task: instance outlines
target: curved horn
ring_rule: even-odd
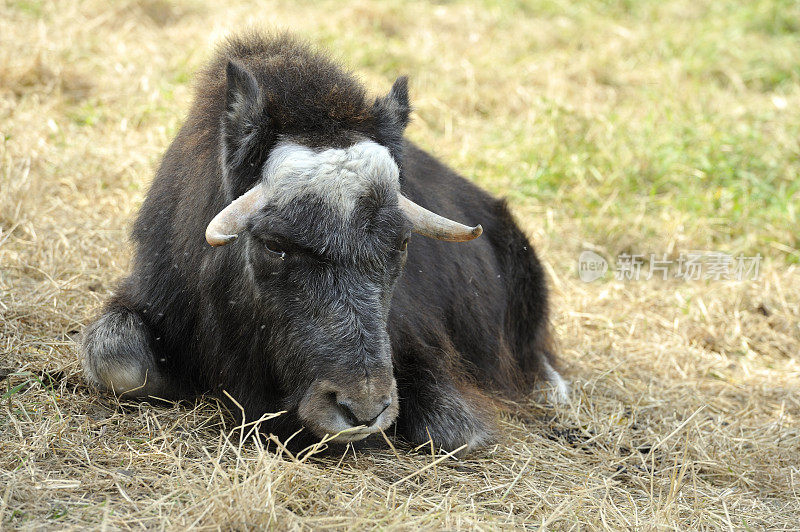
[[[413,231],[423,235],[440,240],[455,242],[463,242],[475,239],[483,233],[481,225],[470,227],[441,216],[426,209],[411,201],[402,194],[398,194],[399,207],[413,224]]]
[[[266,192],[263,186],[259,184],[236,199],[216,215],[208,225],[205,234],[207,242],[212,246],[222,246],[234,241],[245,228],[248,219],[251,214],[266,204]]]

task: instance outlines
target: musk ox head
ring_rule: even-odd
[[[267,327],[268,339],[263,347],[265,362],[281,389],[284,407],[295,413],[316,436],[337,435],[339,441],[354,441],[389,426],[398,414],[398,402],[387,323],[393,290],[405,264],[411,233],[448,241],[467,241],[481,235],[481,226],[467,227],[422,208],[400,193],[401,138],[409,113],[406,79],[398,79],[387,96],[366,105],[358,90],[347,89],[348,77],[317,91],[312,80],[296,89],[307,91],[302,97],[292,93],[285,80],[245,61],[231,60],[227,65],[226,105],[221,130],[223,170],[230,202],[207,226],[206,239],[211,246],[233,246],[244,259],[243,281],[253,285],[253,328]],[[283,69],[288,77],[298,75],[295,69]],[[303,57],[294,59],[301,70]],[[344,75],[330,70],[332,76]]]

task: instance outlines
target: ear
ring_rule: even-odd
[[[402,133],[409,121],[409,116],[411,109],[409,104],[408,85],[408,76],[400,76],[394,83],[389,93],[385,97],[377,99],[374,105],[375,110],[379,117],[392,122],[395,127],[399,127]]]
[[[269,118],[264,108],[261,90],[255,77],[246,67],[237,61],[231,59],[226,68],[227,82],[225,115],[223,119],[224,160],[226,180],[230,191],[235,198],[249,188],[258,177],[271,143],[272,132]]]
[[[252,106],[258,102],[260,93],[257,81],[251,72],[236,61],[232,60],[228,62],[226,69],[227,83],[226,106],[227,112],[234,117],[245,112]]]
[[[373,111],[377,124],[378,140],[388,148],[398,166],[402,166],[403,137],[405,129],[408,124],[411,108],[409,104],[408,87],[408,80],[407,76],[400,76],[395,82],[387,95],[376,99],[373,105]]]

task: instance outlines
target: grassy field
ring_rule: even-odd
[[[571,0],[412,2],[279,2],[4,0],[0,2],[0,528],[445,529],[800,529],[800,112],[800,4],[794,0]],[[160,407],[96,395],[82,383],[74,339],[129,267],[128,231],[158,163],[191,103],[191,79],[221,37],[249,25],[291,29],[327,49],[361,75],[372,91],[384,93],[396,76],[409,73],[415,111],[408,135],[488,190],[508,197],[545,263],[553,290],[554,326],[573,395],[570,406],[554,408],[529,400],[498,421],[504,435],[496,445],[459,459],[409,449],[398,441],[394,449],[324,457],[264,451],[235,429],[214,402]],[[749,281],[615,280],[613,259],[622,253],[665,253],[673,260],[691,249],[763,256],[758,279]],[[575,261],[585,248],[612,260],[611,273],[591,284],[579,280]]]

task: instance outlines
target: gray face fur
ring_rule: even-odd
[[[348,431],[336,438],[341,441],[352,441],[389,426],[398,414],[398,402],[387,323],[389,306],[394,286],[405,262],[407,241],[412,227],[398,207],[399,170],[386,148],[368,140],[343,149],[314,150],[286,140],[277,144],[264,167],[260,185],[267,189],[266,202],[249,220],[246,242],[247,260],[265,316],[275,316],[271,319],[268,357],[279,380],[287,408],[296,412],[305,426],[318,436]]]

